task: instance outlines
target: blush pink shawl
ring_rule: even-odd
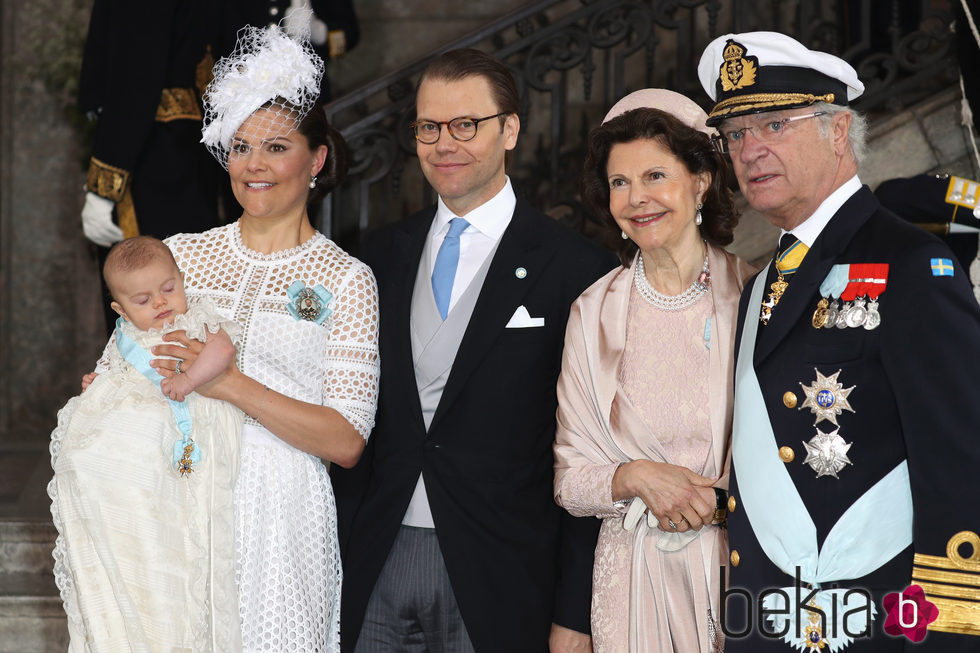
[[[656,435],[650,431],[619,385],[618,375],[626,341],[628,308],[635,268],[620,267],[604,276],[583,293],[572,306],[565,338],[562,369],[557,388],[559,402],[555,451],[555,494],[557,502],[577,516],[588,515],[621,519],[625,509],[617,510],[612,506],[611,480],[616,464],[640,458],[670,463]],[[755,271],[742,260],[720,248],[709,247],[713,308],[709,354],[709,411],[712,436],[711,453],[703,475],[720,477],[717,486],[727,489],[733,404],[733,352],[738,303],[745,279]],[[661,595],[661,585],[649,582],[658,575],[656,542],[663,532],[648,528],[643,518],[633,532],[632,568],[630,572],[630,651],[672,651],[669,632],[654,625],[664,620],[663,607],[669,598]],[[716,527],[706,527],[703,532],[711,535],[697,538],[687,549],[693,577],[711,577],[714,597],[701,590],[697,595],[695,620],[703,650],[707,650],[707,610],[710,605],[717,620],[718,565],[728,556],[724,533]],[[605,489],[604,508],[578,506],[574,497],[583,491],[564,483],[570,471],[589,466],[606,469],[598,474]]]

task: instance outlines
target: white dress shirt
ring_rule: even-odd
[[[844,203],[854,194],[861,189],[862,185],[857,175],[855,175],[837,189],[821,203],[815,212],[802,223],[789,232],[805,244],[808,248],[812,247],[818,236]],[[780,237],[788,231],[781,230]]]
[[[471,224],[460,234],[460,247],[458,263],[449,305],[449,312],[472,281],[477,272],[494,249],[510,222],[516,205],[516,198],[508,176],[504,186],[493,198],[463,216],[456,216],[439,197],[436,214],[429,231],[428,237],[432,242],[427,263],[430,279],[438,252],[449,230],[449,223],[453,218],[463,217]]]

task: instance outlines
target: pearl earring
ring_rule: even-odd
[[[629,238],[625,231],[621,231],[621,237],[623,240],[627,240]]]
[[[700,226],[702,223],[702,216],[701,209],[703,206],[703,204],[698,204],[695,217],[694,222],[696,226]]]
[[[317,177],[315,176],[311,176],[311,179],[309,183],[309,188],[313,190],[316,186],[317,181]]]

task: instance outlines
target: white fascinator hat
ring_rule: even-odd
[[[239,31],[236,46],[232,54],[219,60],[213,70],[214,78],[205,91],[203,99],[205,111],[201,141],[226,169],[236,135],[254,147],[256,141],[270,140],[293,131],[314,106],[318,99],[324,67],[323,61],[312,49],[309,39],[309,20],[305,30],[296,30],[294,20],[288,33],[284,25],[272,25],[262,28],[247,26]],[[239,130],[252,114],[264,106],[270,112],[259,122],[250,126],[248,134],[240,134]]]

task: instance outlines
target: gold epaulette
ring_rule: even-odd
[[[161,99],[156,111],[155,120],[159,122],[167,122],[180,119],[202,120],[202,115],[193,88],[164,88],[161,94]]]
[[[103,162],[92,156],[86,180],[87,190],[114,202],[121,201],[129,183],[130,172]]]
[[[945,202],[957,206],[961,206],[972,210],[976,208],[980,199],[980,185],[975,181],[960,177],[954,176],[950,176],[949,183],[945,198]]]
[[[921,586],[927,597],[939,610],[938,618],[928,626],[929,630],[969,635],[980,636],[980,538],[975,532],[963,531],[954,535],[948,542],[945,557],[915,553],[912,577],[914,583]],[[959,547],[965,544],[972,547],[972,554],[968,557],[960,556]]]

